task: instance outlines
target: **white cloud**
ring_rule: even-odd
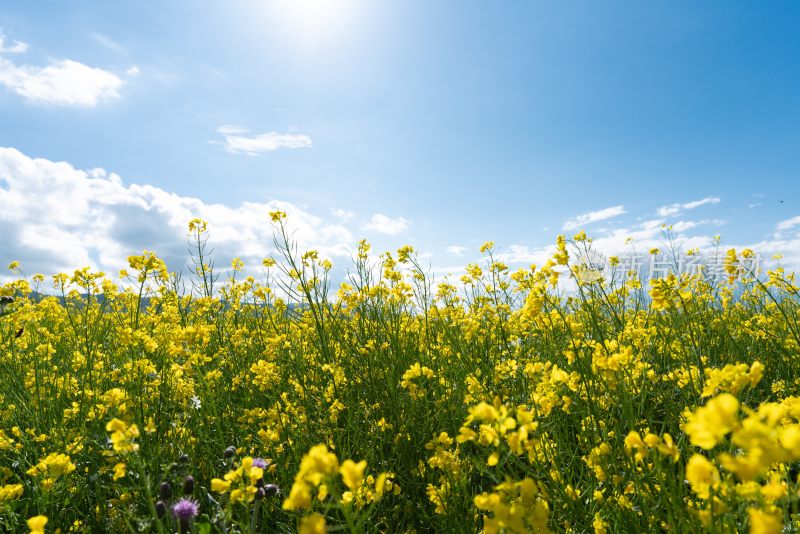
[[[685,210],[693,209],[706,204],[715,204],[720,202],[720,198],[716,197],[707,197],[702,199],[685,203],[676,203],[658,208],[657,212],[660,217],[665,217],[677,214]]]
[[[99,33],[92,33],[91,38],[96,42],[106,48],[116,53],[124,53],[125,49],[122,45],[106,35]]]
[[[196,217],[207,219],[218,265],[225,267],[233,257],[241,257],[247,266],[256,267],[272,250],[272,230],[268,216],[268,211],[281,210],[287,213],[289,230],[302,248],[316,248],[325,258],[349,258],[355,240],[349,230],[340,224],[332,224],[290,203],[276,200],[265,202],[245,202],[235,207],[208,203],[196,198],[180,196],[150,185],[125,184],[119,176],[101,169],[79,170],[68,163],[31,158],[15,149],[0,147],[0,231],[0,256],[22,261],[26,272],[56,273],[88,265],[112,275],[127,265],[126,257],[144,250],[155,250],[175,270],[186,265],[186,227],[189,220]]]
[[[727,223],[723,220],[717,219],[704,219],[699,221],[683,220],[668,224],[671,230],[680,234],[688,230],[699,226],[708,225],[721,226]]]
[[[570,230],[577,229],[585,225],[595,222],[612,218],[626,213],[623,205],[619,205],[579,215],[565,222],[563,226],[563,230]]]
[[[140,70],[138,66],[135,65],[126,70],[126,75],[130,77],[135,77],[139,75],[140,74]]]
[[[664,232],[665,219],[649,219],[627,228],[615,229],[601,236],[594,237],[592,245],[594,249],[606,255],[619,255],[634,250],[646,253],[649,249],[663,247],[667,241]],[[684,249],[697,248],[705,248],[711,245],[714,237],[709,235],[689,236],[682,232],[694,228],[700,224],[706,224],[693,221],[680,221],[673,225],[673,230],[676,234],[676,240]]]
[[[796,226],[800,225],[800,215],[794,217],[780,222],[776,226],[777,231],[783,231],[788,230]]]
[[[0,148],[0,254],[9,261],[19,259],[27,273],[41,272],[49,274],[88,265],[112,275],[127,265],[126,257],[146,249],[156,251],[176,270],[186,265],[186,224],[193,216],[208,220],[218,266],[224,267],[232,257],[241,257],[248,267],[258,267],[262,258],[272,253],[272,229],[266,213],[278,209],[289,213],[290,232],[298,239],[301,248],[316,248],[325,257],[349,260],[355,240],[350,230],[342,224],[321,218],[290,203],[277,200],[265,202],[245,202],[237,206],[209,203],[197,198],[180,196],[150,185],[127,184],[117,175],[101,169],[79,170],[68,163],[32,158],[12,148]],[[593,247],[605,255],[624,254],[634,247],[638,253],[666,245],[662,227],[668,219],[658,218],[643,221],[630,227],[609,230],[594,238]],[[776,223],[775,229],[786,233],[755,243],[734,244],[725,246],[750,247],[766,259],[779,252],[784,254],[783,264],[790,270],[800,268],[800,219],[800,215]],[[701,226],[722,225],[724,221],[704,219],[679,221],[672,224],[681,249],[698,248],[709,251],[714,245],[713,231],[701,232]],[[494,257],[512,266],[541,265],[554,251],[553,245],[538,247],[516,244],[506,248],[499,246]],[[396,235],[409,228],[410,221],[402,217],[394,219],[376,212],[366,226],[379,233]],[[440,264],[432,266],[432,271],[440,274],[461,269]],[[468,249],[459,245],[446,246],[447,253],[456,256]],[[633,244],[625,243],[628,236],[634,239]]]
[[[345,220],[352,219],[356,214],[352,211],[346,210],[339,208],[331,209],[331,213],[337,218]]]
[[[303,134],[294,134],[271,132],[251,136],[247,136],[248,130],[232,125],[225,125],[216,129],[225,138],[224,142],[210,141],[212,143],[222,144],[229,153],[244,153],[250,155],[254,155],[264,152],[269,152],[284,148],[290,149],[305,148],[310,148],[312,144],[311,138]]]
[[[376,212],[365,226],[365,228],[382,234],[391,235],[397,235],[407,230],[411,222],[403,217],[400,217],[393,219],[383,214],[377,213]]]
[[[120,96],[118,91],[123,82],[117,75],[103,69],[90,67],[82,63],[68,59],[58,60],[45,67],[22,65],[18,65],[0,56],[0,83],[31,102],[56,105],[94,107],[99,101],[116,99]]]
[[[670,224],[676,235],[674,243],[682,251],[697,248],[704,254],[712,254],[716,246],[716,232],[697,232],[701,226],[720,226],[726,224],[725,220],[709,219],[696,221],[686,220],[668,224],[666,219],[649,219],[627,228],[615,229],[599,236],[593,236],[592,249],[606,256],[615,255],[623,256],[635,252],[642,255],[646,262],[650,248],[659,248],[666,253],[670,245],[664,234],[663,225]],[[754,242],[735,243],[723,239],[722,250],[750,248],[760,255],[762,272],[773,265],[770,258],[779,253],[783,255],[782,264],[790,271],[800,271],[800,232],[789,236],[781,235],[779,231],[773,238]],[[506,255],[498,254],[502,261],[509,263],[540,263],[542,257],[546,257],[553,252],[553,247],[531,248],[523,246],[512,247]],[[776,230],[790,230],[800,226],[800,216],[779,222],[776,226]],[[688,229],[698,233],[687,233]]]
[[[14,41],[9,45],[5,45],[5,36],[0,33],[0,53],[7,53],[11,54],[24,53],[28,48],[28,44],[23,42],[18,41]]]
[[[465,251],[468,250],[468,247],[456,245],[453,245],[446,247],[446,252],[452,256],[461,257],[463,256]]]
[[[668,244],[665,233],[666,219],[648,219],[629,227],[604,230],[600,235],[589,235],[592,240],[591,248],[597,253],[607,256],[628,254],[634,251],[645,256],[651,248],[660,248],[665,251]],[[684,251],[693,248],[707,250],[714,245],[714,235],[687,235],[685,231],[703,226],[717,226],[725,224],[725,221],[714,219],[706,219],[698,221],[684,220],[669,224],[675,236],[675,242]],[[499,248],[495,256],[499,260],[511,265],[543,264],[555,251],[555,245],[535,247],[517,243],[505,249]],[[569,249],[573,257],[576,251]],[[800,251],[800,240],[796,245]]]
[[[534,264],[541,265],[550,257],[555,250],[555,246],[535,247],[531,247],[521,244],[510,245],[507,249],[499,249],[494,255],[496,259],[505,263],[513,265],[526,264]]]

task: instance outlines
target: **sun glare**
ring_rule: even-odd
[[[272,4],[274,15],[285,25],[286,29],[307,40],[316,42],[325,41],[346,31],[354,16],[356,15],[358,0],[275,0]]]

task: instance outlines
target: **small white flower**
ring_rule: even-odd
[[[201,402],[200,398],[195,395],[190,398],[190,403],[193,409],[199,410],[201,406]]]

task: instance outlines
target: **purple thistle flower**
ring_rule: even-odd
[[[199,509],[199,502],[186,498],[182,498],[174,504],[172,508],[173,515],[182,523],[188,523],[193,518],[198,515]]]
[[[264,469],[269,465],[267,461],[266,462],[263,458],[257,457],[252,459],[252,466]]]

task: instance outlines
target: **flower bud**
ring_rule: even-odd
[[[165,501],[170,499],[173,493],[171,484],[167,481],[165,481],[160,484],[159,489],[159,495],[161,499]]]
[[[183,487],[183,494],[186,495],[192,494],[195,488],[195,480],[193,476],[189,475],[185,477]]]
[[[167,506],[164,501],[158,500],[155,505],[156,515],[157,513],[158,518],[162,518],[166,513],[167,509]]]
[[[279,494],[280,492],[279,486],[275,484],[266,484],[262,489],[264,490],[265,494],[267,497],[271,497]]]
[[[224,450],[223,454],[224,458],[228,459],[233,457],[234,456],[236,452],[236,448],[232,446],[230,446]]]

